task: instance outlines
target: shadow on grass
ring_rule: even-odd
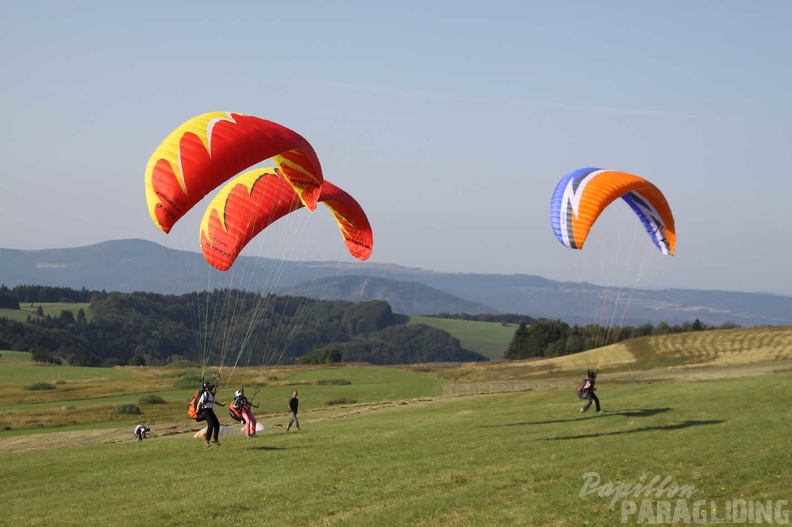
[[[670,411],[673,408],[665,408],[630,409],[624,410],[620,410],[609,412],[608,411],[598,414],[593,411],[586,417],[601,419],[611,417],[649,417]],[[481,426],[481,427],[518,426],[554,424],[573,422],[580,422],[583,417],[578,413],[576,417],[572,418],[537,421],[532,421]]]
[[[272,451],[282,450],[286,450],[288,448],[286,447],[262,446],[253,446],[255,447],[250,447],[248,450]]]
[[[547,441],[592,438],[608,436],[616,436],[641,432],[664,431],[684,429],[696,426],[711,425],[720,424],[725,422],[725,420],[705,420],[701,421],[689,420],[680,423],[658,426],[643,427],[628,430],[596,433],[568,436],[561,436],[550,438],[546,438],[536,439],[536,441]]]

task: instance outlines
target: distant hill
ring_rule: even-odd
[[[289,294],[325,300],[343,300],[357,302],[369,300],[385,300],[390,304],[394,312],[419,315],[442,313],[498,313],[496,308],[479,303],[469,301],[419,283],[393,280],[378,277],[351,275],[349,276],[323,278],[291,288],[281,288],[278,292],[282,294]]]
[[[320,295],[352,301],[366,296],[371,299],[387,299],[397,313],[416,314],[469,312],[473,314],[490,312],[524,314],[537,318],[557,318],[572,324],[592,322],[592,305],[605,312],[626,313],[622,323],[636,325],[648,322],[678,324],[699,319],[710,326],[730,322],[743,326],[792,325],[792,297],[771,294],[681,289],[653,290],[624,290],[585,283],[552,281],[535,275],[518,274],[510,275],[435,272],[392,264],[324,262],[287,262],[266,258],[240,257],[234,267],[255,269],[245,287],[252,290]],[[222,273],[209,268],[199,253],[172,250],[155,243],[141,240],[118,240],[84,247],[31,251],[0,249],[0,285],[36,284],[123,292],[142,291],[179,294],[201,288],[235,286],[233,273]]]

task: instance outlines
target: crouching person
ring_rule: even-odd
[[[147,434],[150,430],[151,429],[143,425],[140,424],[135,427],[134,432],[135,437],[136,437],[139,442],[146,438],[147,438]]]

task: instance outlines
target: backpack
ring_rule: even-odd
[[[205,419],[202,408],[199,408],[199,400],[204,391],[203,387],[196,392],[188,406],[187,412],[189,416],[199,422],[204,421]]]
[[[241,407],[242,397],[238,397],[229,407],[229,413],[232,419],[241,423],[245,422],[241,412]]]
[[[587,370],[587,378],[583,379],[582,383],[578,386],[576,388],[577,395],[579,399],[586,399],[588,396],[590,391],[593,393],[596,380],[597,372],[591,370]],[[588,381],[589,387],[584,389],[584,387]]]

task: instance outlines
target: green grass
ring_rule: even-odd
[[[312,381],[339,379],[350,381],[350,385],[316,385],[296,386],[292,387],[298,390],[302,397],[310,398],[316,400],[318,405],[324,405],[330,400],[343,397],[352,399],[358,402],[383,402],[439,395],[442,390],[442,380],[402,369],[383,367],[345,367],[343,368],[320,368],[299,372],[287,378],[289,382]],[[278,392],[288,396],[292,388],[279,388]],[[276,410],[281,410],[282,402]]]
[[[501,360],[513,337],[518,325],[512,324],[504,325],[498,322],[467,321],[463,320],[436,318],[410,315],[410,324],[423,324],[443,330],[460,340],[462,348],[482,354],[492,360]]]
[[[792,481],[788,398],[792,385],[788,362],[792,328],[749,330],[647,339],[634,351],[641,363],[618,362],[612,348],[598,391],[605,413],[580,415],[571,385],[561,388],[539,383],[529,390],[483,395],[443,397],[447,387],[467,383],[527,382],[547,377],[545,363],[562,372],[580,373],[588,358],[565,357],[551,360],[484,363],[421,369],[386,367],[288,367],[224,370],[219,399],[225,403],[243,381],[250,396],[256,383],[263,386],[254,399],[262,404],[257,414],[269,431],[254,439],[232,436],[222,438],[223,447],[206,448],[191,434],[203,425],[186,419],[185,406],[193,390],[171,389],[179,373],[167,368],[87,369],[45,393],[24,390],[24,384],[53,381],[51,373],[73,368],[38,367],[16,361],[25,355],[0,357],[0,423],[11,423],[11,430],[0,430],[0,459],[6,481],[3,492],[3,521],[10,525],[353,525],[444,525],[609,526],[621,524],[621,501],[591,493],[580,497],[585,473],[597,472],[603,483],[636,485],[657,476],[695,487],[694,499],[723,510],[727,500],[788,500]],[[300,390],[302,432],[284,432],[286,402],[292,389]],[[147,394],[159,394],[168,404],[141,406],[142,416],[110,416],[114,404],[134,403]],[[135,443],[131,429],[140,421],[152,427],[152,439]],[[696,381],[707,371],[758,376]],[[229,424],[227,408],[217,408],[222,423]],[[341,397],[359,404],[328,405]],[[635,526],[637,513],[625,522]],[[351,384],[324,384],[339,379]]]
[[[186,418],[186,407],[197,387],[189,389],[172,389],[177,378],[165,368],[74,368],[18,364],[8,365],[0,363],[0,373],[6,381],[0,384],[0,397],[4,401],[0,417],[0,436],[43,428],[61,429],[85,422],[101,423],[114,405],[135,404],[145,395],[156,395],[164,399],[168,405],[144,405],[142,418],[181,420]],[[307,368],[291,368],[279,374],[277,381],[262,382],[259,390],[255,391],[256,381],[245,382],[246,393],[258,407],[256,414],[282,414],[292,390],[299,390],[303,410],[312,411],[340,404],[372,404],[439,395],[442,390],[442,380],[409,370],[383,367],[311,367]],[[235,377],[240,380],[229,383],[221,382],[216,398],[223,403],[232,402],[234,392],[243,386],[239,369]],[[38,382],[48,382],[55,385],[55,390],[39,391],[25,391],[25,387]],[[318,384],[340,378],[350,383],[345,385]],[[228,417],[227,408],[221,408],[218,413],[222,420]]]
[[[83,309],[87,320],[90,321],[93,315],[89,303],[20,303],[20,310],[16,310],[4,308],[0,308],[0,317],[5,317],[11,320],[23,322],[27,321],[28,316],[35,318],[39,315],[35,313],[40,305],[42,309],[44,317],[48,315],[53,318],[58,318],[63,310],[71,311],[76,317],[80,309]]]
[[[1,454],[5,481],[26,483],[4,485],[3,520],[9,525],[268,525],[349,525],[353,526],[442,525],[610,526],[621,524],[620,502],[592,494],[580,497],[585,472],[598,472],[602,482],[638,484],[643,476],[669,476],[678,484],[695,486],[695,499],[711,501],[723,510],[724,499],[783,500],[792,488],[790,430],[787,395],[792,389],[792,373],[743,379],[685,383],[604,385],[598,390],[606,412],[598,416],[578,414],[578,401],[564,389],[427,400],[354,414],[303,414],[303,432],[286,432],[274,426],[282,417],[263,420],[270,430],[259,438],[225,437],[221,447],[206,448],[190,435],[157,436],[158,428],[152,425],[152,439],[137,444],[129,428],[128,439],[121,443]]]
[[[25,385],[40,382],[49,382],[54,383],[79,380],[94,379],[113,379],[129,377],[133,374],[128,370],[112,368],[98,368],[59,366],[40,364],[10,364],[3,361],[0,364],[0,385],[7,384],[20,384]],[[8,352],[2,352],[3,356]]]
[[[0,350],[0,363],[5,362],[27,362],[31,361],[31,352],[25,352],[5,350]]]

